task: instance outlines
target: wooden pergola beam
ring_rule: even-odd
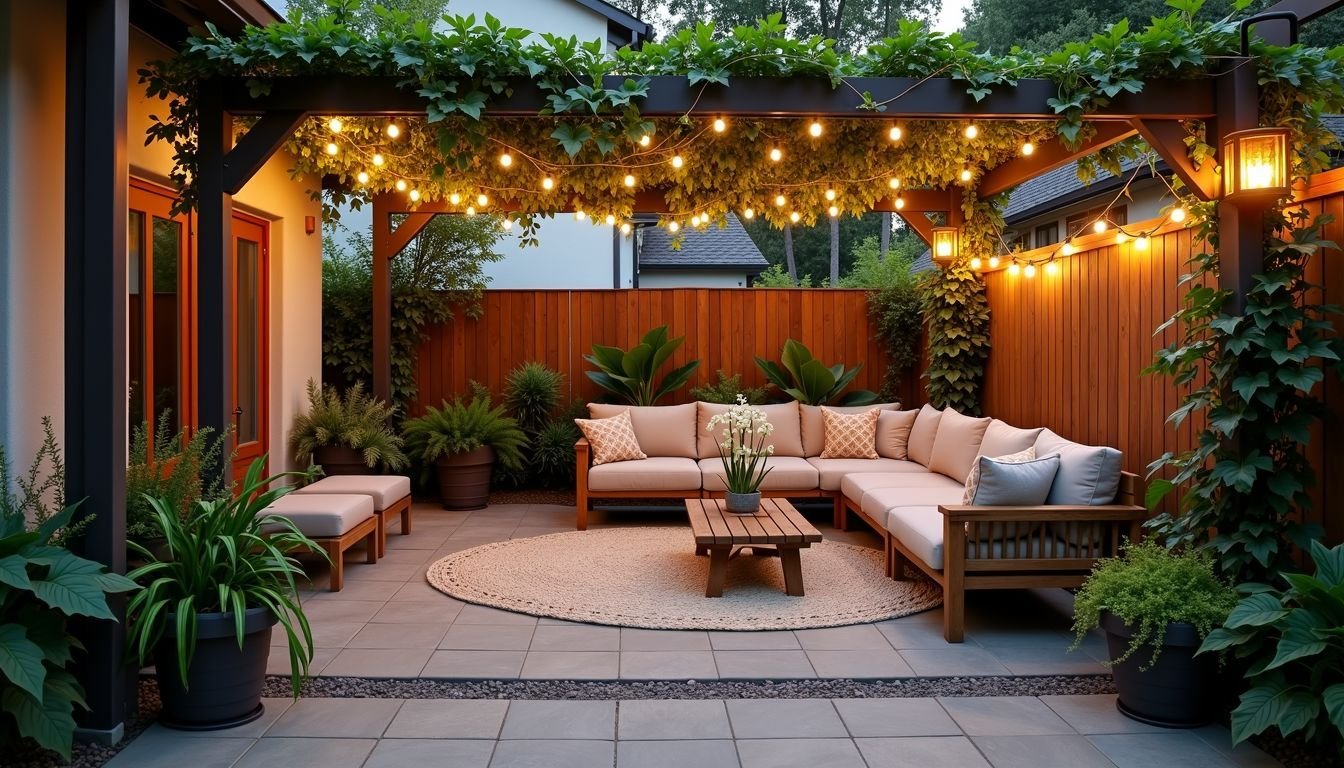
[[[1098,124],[1093,139],[1076,148],[1070,149],[1059,139],[1037,145],[1032,156],[1020,156],[1009,160],[985,173],[980,180],[978,191],[979,197],[988,198],[1009,190],[1026,181],[1075,161],[1084,156],[1134,136],[1137,132],[1133,126],[1120,122],[1106,122]]]
[[[1182,180],[1194,195],[1205,201],[1213,200],[1218,195],[1218,179],[1213,162],[1207,162],[1200,166],[1196,166],[1190,156],[1185,140],[1188,134],[1184,126],[1179,121],[1135,119],[1132,123],[1134,127],[1149,145],[1162,157],[1174,174]]]

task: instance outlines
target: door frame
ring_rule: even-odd
[[[232,228],[233,245],[230,254],[233,276],[237,276],[237,245],[240,238],[241,229],[255,227],[260,233],[257,269],[258,286],[257,297],[257,334],[258,338],[257,357],[257,449],[248,451],[234,462],[234,479],[240,479],[245,475],[248,463],[257,456],[268,456],[263,476],[269,473],[270,427],[269,419],[270,379],[270,249],[271,226],[268,220],[234,209],[232,217],[235,223],[244,226]],[[236,408],[240,407],[238,400],[238,355],[237,314],[235,310],[233,324],[229,331],[229,346],[234,380],[230,383]],[[238,286],[236,278],[231,285],[231,307],[237,308]],[[234,450],[240,451],[239,436],[236,429],[232,443]]]

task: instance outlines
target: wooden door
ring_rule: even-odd
[[[235,444],[234,477],[241,480],[252,462],[268,453],[268,305],[269,227],[263,220],[236,214],[232,220],[233,243],[233,316],[232,343]]]

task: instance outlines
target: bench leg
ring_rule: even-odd
[[[340,541],[336,539],[323,542],[324,547],[331,563],[329,586],[330,591],[335,592],[341,591],[343,587],[343,552]]]
[[[836,530],[840,531],[844,531],[848,530],[848,521],[849,515],[845,507],[843,495],[837,492],[833,499],[833,525]]]
[[[380,549],[380,545],[383,540],[383,531],[382,526],[377,526],[374,530],[370,532],[366,538],[366,562],[369,564],[376,564],[381,554]]]
[[[377,551],[377,556],[381,557],[385,555],[387,522],[387,515],[386,511],[379,510],[375,515],[377,522],[375,531],[376,535],[374,545]]]
[[[586,484],[581,480],[576,491],[576,530],[586,530],[588,523],[589,503]],[[580,467],[580,472],[585,471]]]
[[[896,547],[894,537],[889,537],[890,563],[891,570],[889,575],[895,580],[900,581],[904,581],[906,577],[905,575],[909,565],[908,561],[904,554]]]
[[[409,535],[412,529],[411,508],[411,503],[408,498],[406,505],[400,512],[401,529],[400,531],[401,535]]]
[[[728,564],[732,547],[725,545],[717,545],[709,548],[710,556],[710,564],[708,580],[706,591],[706,597],[722,597]]]
[[[804,591],[799,547],[779,545],[778,550],[784,575],[786,595],[804,597]]]

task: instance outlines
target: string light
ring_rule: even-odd
[[[977,138],[979,134],[978,126],[972,123],[967,125],[964,130],[964,135],[966,139],[972,140]]]
[[[384,157],[379,153],[375,153],[372,157],[372,162],[376,167],[380,167],[384,165],[385,161]]]
[[[626,174],[623,180],[624,186],[628,188],[633,188],[636,184],[636,177],[632,174]]]
[[[834,189],[827,189],[824,194],[826,201],[834,201],[836,198],[836,193]]]
[[[971,269],[975,270],[977,271],[981,269],[982,263],[980,257],[972,257],[969,262]]]
[[[755,213],[753,208],[748,207],[743,210],[743,218],[751,221],[754,217]]]
[[[1057,262],[1053,257],[1045,264],[1045,273],[1052,276],[1058,274],[1060,268]]]
[[[698,214],[691,216],[690,223],[692,227],[698,227],[701,222],[701,218]]]
[[[332,142],[327,142],[325,149],[326,153],[330,155],[336,155],[339,151],[339,147],[336,143]]]
[[[1093,223],[1092,228],[1096,234],[1101,234],[1107,231],[1109,224],[1104,218],[1099,218]]]
[[[769,157],[771,161],[778,162],[782,159],[782,151],[778,148],[771,148],[769,151]]]
[[[672,157],[670,163],[674,169],[678,169],[682,168],[684,164],[684,160],[681,155],[677,154]]]
[[[389,137],[394,139],[398,138],[401,132],[401,127],[394,123],[390,123],[386,128],[386,132]]]
[[[892,126],[888,132],[889,139],[894,142],[902,140],[903,132],[901,126]]]
[[[468,206],[464,212],[466,216],[470,217],[474,217],[476,214],[476,209],[472,206]]]
[[[833,205],[828,208],[828,214],[833,218],[838,217],[839,213],[839,208]]]
[[[990,269],[997,269],[1000,263],[1000,258],[996,255],[992,255],[988,261],[988,265]]]
[[[968,182],[972,180],[973,176],[972,172],[968,163],[963,165],[963,168],[960,174],[960,178],[962,182]]]
[[[502,167],[509,168],[513,163],[513,159],[510,153],[504,152],[499,157],[499,162]]]
[[[605,223],[610,226],[615,224],[616,219],[614,215],[608,214],[605,218]]]
[[[713,124],[713,130],[717,133],[723,133],[726,129],[727,125],[725,120],[722,117],[714,119]]]
[[[409,193],[409,197],[412,202],[416,202],[420,200],[421,194],[418,189],[412,189]]]
[[[1175,223],[1182,223],[1186,218],[1186,211],[1181,207],[1177,207],[1172,209],[1169,215],[1170,220]]]
[[[357,175],[357,179],[360,184],[367,184],[369,180],[369,176],[367,172],[360,171]]]
[[[1021,150],[1022,155],[1026,156],[1030,156],[1034,153],[1035,147],[1032,141],[1028,140],[1022,145]]]
[[[1076,248],[1071,241],[1065,241],[1061,247],[1061,253],[1065,256],[1070,256],[1076,253]]]
[[[542,183],[542,189],[549,191],[554,189],[555,183],[554,179],[549,176],[543,178]]]
[[[895,201],[895,207],[898,211],[903,209],[905,207],[905,203],[904,198],[899,193]]]
[[[680,228],[679,222],[672,221],[667,224],[667,229],[671,232],[676,233]]]
[[[1117,245],[1123,244],[1129,240],[1129,236],[1125,232],[1121,230],[1117,230],[1116,239],[1115,241]]]
[[[483,208],[487,206],[489,202],[489,198],[486,194],[482,193],[477,196],[477,205]]]
[[[449,199],[450,204],[454,206],[460,204],[462,198],[460,194],[455,192],[450,194]]]
[[[629,235],[632,230],[631,224],[627,222],[623,222],[620,226],[620,230],[623,235]]]
[[[504,218],[501,222],[501,227],[506,231],[512,230],[513,225],[513,221],[508,218]]]
[[[818,121],[814,120],[809,126],[808,131],[811,137],[816,138],[820,137],[823,132],[823,125]]]
[[[338,118],[333,118],[329,121],[328,126],[329,130],[333,133],[340,133],[343,128],[343,122]]]
[[[1034,277],[1036,273],[1036,268],[1034,263],[1028,262],[1023,269],[1023,273],[1025,277],[1030,279]]]
[[[797,223],[801,220],[801,216],[797,211],[791,212],[789,218],[792,223]]]
[[[1144,251],[1148,250],[1150,243],[1150,238],[1147,236],[1141,236],[1135,239],[1134,246],[1135,250]]]
[[[394,186],[397,191],[404,191],[407,189],[407,185],[405,181],[401,179],[399,179],[395,182]]]
[[[786,205],[787,201],[786,197],[782,194],[778,194],[775,198],[774,202],[777,207],[782,207]]]
[[[900,188],[901,182],[899,178],[893,177],[888,180],[888,185],[890,189],[895,190]]]
[[[1014,259],[1007,269],[1008,275],[1015,277],[1020,273],[1021,269],[1020,265],[1016,259]]]
[[[638,144],[642,147],[646,147],[650,146],[651,142],[651,136],[647,134],[643,134],[638,140]]]
[[[586,214],[581,209],[574,212],[574,216],[575,220],[580,221],[584,220]]]

